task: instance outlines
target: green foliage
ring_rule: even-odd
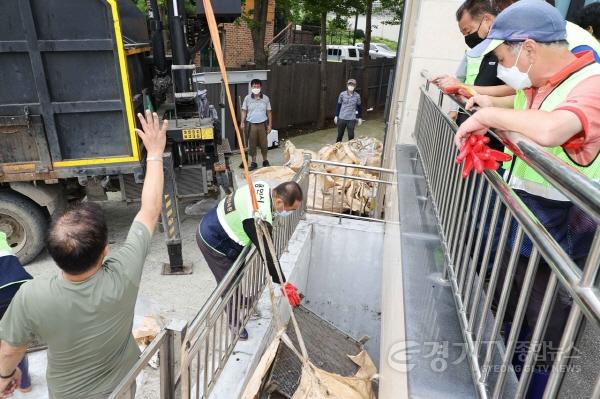
[[[310,13],[305,13],[302,19],[301,18],[301,23],[302,25],[311,26],[319,26],[320,24],[320,16],[318,15],[314,15]]]
[[[371,43],[381,43],[386,45],[393,50],[397,50],[398,43],[395,41],[391,40],[381,37],[372,37]]]
[[[136,5],[140,11],[147,15],[147,5],[145,0],[137,0],[135,1]]]
[[[185,11],[187,16],[194,16],[197,14],[196,1],[203,1],[201,0],[185,0],[184,5]],[[140,11],[147,15],[148,13],[148,8],[145,0],[135,0],[136,5]],[[166,11],[166,0],[158,0],[158,6]]]
[[[361,29],[356,29],[358,30],[354,31],[354,37],[355,39],[359,39],[361,40],[365,38],[365,32]]]
[[[381,0],[381,7],[373,11],[378,13],[382,13],[389,17],[382,23],[386,24],[390,24],[394,25],[401,24],[404,10],[404,0]]]
[[[297,0],[276,0],[276,12],[282,12],[285,22],[291,22],[295,24],[301,24],[304,16],[303,8],[301,2]]]

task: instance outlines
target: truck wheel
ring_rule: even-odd
[[[47,217],[40,206],[29,199],[16,193],[8,192],[0,192],[0,230],[6,233],[9,245],[22,263],[26,264],[31,261],[40,253],[44,246],[44,239],[47,227]]]

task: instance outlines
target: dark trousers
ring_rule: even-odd
[[[231,268],[235,261],[220,253],[205,242],[198,231],[196,233],[196,242],[217,282],[217,285],[222,281],[227,273]],[[229,324],[236,329],[240,328],[239,321],[239,313],[238,304],[236,298],[238,294],[237,292],[233,294],[232,299],[226,308]],[[242,308],[249,305],[246,298],[242,298],[241,303]],[[229,291],[230,287],[224,291],[224,295]]]
[[[562,284],[558,284],[555,296],[554,306],[550,312],[548,324],[536,362],[536,366],[544,366],[548,370],[553,365],[572,303],[572,299]],[[519,339],[515,357],[520,358],[518,362],[524,361],[531,337],[537,321],[548,283],[552,273],[550,266],[541,259],[533,283],[531,293],[525,309],[525,317],[522,329],[518,335]],[[512,323],[517,304],[523,284],[529,258],[520,255],[517,263],[513,282],[509,296],[508,304],[504,320],[505,323]],[[496,298],[499,300],[510,257],[509,250],[505,250],[502,262],[500,276],[496,290]]]
[[[346,128],[348,129],[348,139],[350,140],[354,139],[354,129],[356,125],[356,120],[352,120],[338,119],[338,123],[337,127],[338,131],[337,138],[336,142],[341,142],[343,139]]]

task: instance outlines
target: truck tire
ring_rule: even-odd
[[[43,209],[31,200],[17,193],[12,192],[0,191],[0,230],[7,234],[8,242],[19,259],[22,264],[26,264],[33,260],[44,248],[44,240],[48,223],[48,218]]]

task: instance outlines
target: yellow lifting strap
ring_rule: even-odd
[[[226,93],[227,100],[235,131],[237,140],[240,150],[243,166],[245,179],[249,187],[254,188],[253,183],[248,169],[248,165],[244,146],[241,135],[229,86],[228,77],[224,61],[222,49],[218,32],[218,29],[211,2],[210,0],[203,0],[204,8],[212,42],[219,66]],[[258,212],[258,205],[256,197],[255,190],[249,189],[250,193],[254,212]]]

